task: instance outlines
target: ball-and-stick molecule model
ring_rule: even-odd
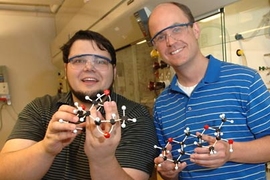
[[[133,122],[137,122],[136,118],[128,118],[125,113],[126,109],[126,106],[122,105],[123,116],[119,118],[118,119],[115,113],[111,114],[111,118],[109,120],[103,119],[105,120],[98,118],[100,117],[92,117],[91,112],[92,108],[96,107],[96,110],[99,111],[103,106],[104,102],[103,98],[107,99],[107,101],[111,101],[110,92],[109,90],[104,90],[103,94],[97,94],[97,98],[92,100],[89,96],[85,96],[85,99],[90,101],[92,105],[91,106],[88,110],[86,110],[84,105],[79,105],[76,101],[74,104],[77,109],[73,112],[79,117],[79,122],[85,122],[86,117],[89,116],[91,120],[93,120],[95,124],[97,129],[105,138],[109,138],[111,133],[113,130],[116,123],[119,122],[121,123],[121,127],[124,128],[127,126],[127,121]],[[111,125],[110,129],[106,132],[103,131],[100,127],[102,123],[110,123]],[[73,132],[73,133],[77,133],[78,130],[82,130],[82,128],[77,127]],[[58,121],[61,123],[67,123],[67,122],[61,119]]]
[[[190,155],[190,153],[186,152],[185,149],[186,145],[185,142],[189,136],[198,139],[192,143],[198,147],[208,147],[209,149],[209,154],[216,154],[215,147],[216,143],[220,140],[222,140],[228,142],[230,146],[229,152],[233,152],[233,148],[232,147],[233,143],[232,139],[227,140],[220,137],[224,134],[221,130],[221,129],[224,123],[227,122],[234,123],[234,121],[232,120],[228,120],[225,116],[225,114],[222,114],[219,116],[221,120],[221,124],[217,127],[210,127],[209,125],[205,125],[202,132],[198,135],[193,134],[190,132],[190,128],[188,127],[184,130],[185,136],[183,140],[182,141],[178,141],[172,138],[168,138],[167,142],[165,146],[166,147],[160,147],[156,145],[153,147],[161,150],[160,158],[161,156],[165,161],[169,161],[174,163],[175,165],[175,169],[178,169],[178,164],[181,163],[181,157],[186,154],[186,155]],[[215,142],[212,145],[208,146],[203,146],[204,140],[202,139],[202,135],[208,130],[213,130],[216,138]],[[180,146],[178,150],[179,154],[177,158],[175,159],[171,159],[166,156],[171,152],[166,148],[170,144],[174,145],[178,145]],[[158,164],[159,167],[162,164]]]

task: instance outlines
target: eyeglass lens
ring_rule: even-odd
[[[111,61],[107,58],[102,56],[91,54],[87,54],[85,55],[81,55],[73,57],[69,59],[69,63],[71,64],[72,68],[77,69],[82,69],[88,64],[86,63],[90,63],[95,69],[100,70],[107,70],[109,66],[110,63],[111,65]]]
[[[156,44],[165,42],[168,37],[169,39],[169,36],[174,39],[176,40],[180,40],[184,32],[191,23],[188,23],[184,24],[179,24],[171,26],[168,27],[162,30],[156,34],[152,40],[153,43]]]

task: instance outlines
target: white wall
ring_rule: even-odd
[[[58,78],[57,74],[58,70],[51,64],[50,45],[55,36],[55,29],[54,18],[48,15],[35,13],[22,13],[0,12],[0,65],[4,65],[7,66],[8,72],[9,87],[11,98],[11,106],[4,106],[0,114],[0,121],[2,118],[2,127],[0,131],[0,149],[1,149],[17,118],[17,114],[21,111],[26,104],[36,97],[46,94],[56,94],[58,86]],[[0,102],[0,108],[3,103],[4,102]]]

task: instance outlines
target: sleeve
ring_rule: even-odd
[[[47,126],[46,125],[45,121],[42,121],[44,118],[41,113],[42,113],[41,107],[43,107],[38,99],[35,99],[35,100],[26,105],[24,109],[19,113],[17,121],[12,131],[7,140],[14,139],[27,139],[35,141],[39,141],[42,140],[45,134]]]
[[[258,73],[255,73],[254,80],[249,88],[249,93],[248,95],[249,99],[247,105],[247,117],[248,125],[255,136],[258,138],[268,135],[270,135],[270,94],[260,76]]]

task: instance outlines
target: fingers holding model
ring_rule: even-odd
[[[83,126],[85,126],[83,123],[79,124],[75,124],[77,123],[79,119],[76,115],[76,111],[74,107],[66,105],[62,105],[58,110],[52,117],[52,118],[49,123],[45,136],[43,140],[45,151],[51,154],[56,155],[66,146],[68,146],[73,140],[76,137],[77,133],[73,133],[78,129],[82,129]]]

